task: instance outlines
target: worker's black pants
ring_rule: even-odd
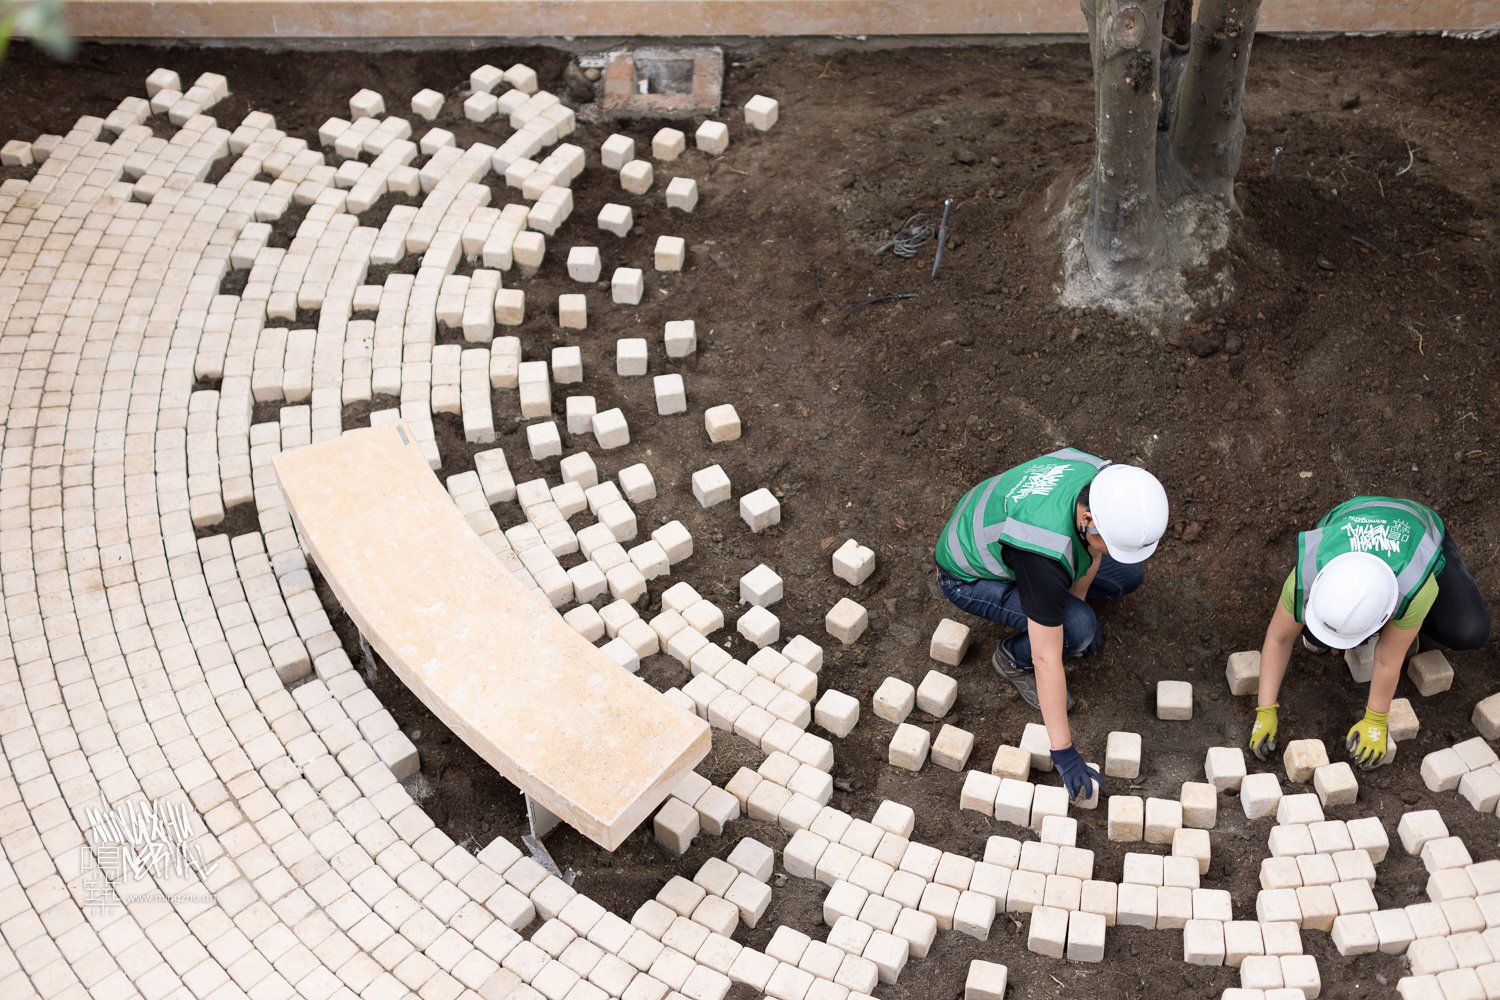
[[[1436,644],[1454,650],[1473,650],[1485,645],[1491,633],[1491,618],[1479,590],[1462,559],[1451,532],[1445,532],[1443,546],[1445,565],[1437,576],[1439,592],[1421,628],[1421,635]]]

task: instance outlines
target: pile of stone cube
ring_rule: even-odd
[[[1427,789],[1436,792],[1457,791],[1473,809],[1482,813],[1495,814],[1500,803],[1500,758],[1484,737],[1471,738],[1428,754],[1423,758],[1420,772]]]
[[[914,707],[935,718],[946,716],[956,700],[958,687],[956,679],[937,671],[929,671],[917,688],[895,677],[887,678],[875,693],[873,709],[876,716],[897,726],[889,747],[889,761],[894,766],[913,771],[920,771],[931,753],[933,762],[949,770],[960,771],[966,766],[975,742],[973,734],[956,726],[942,725],[935,740],[927,729],[905,721]]]
[[[730,822],[740,816],[739,802],[724,789],[714,785],[706,778],[694,772],[685,776],[673,790],[653,819],[653,828],[658,843],[675,854],[684,854],[700,831],[715,836],[722,835]]]
[[[802,636],[793,637],[778,649],[768,643],[745,661],[734,659],[722,647],[707,642],[704,635],[687,622],[681,611],[668,608],[651,622],[677,640],[677,646],[694,675],[680,690],[672,689],[666,694],[709,722],[714,728],[735,733],[770,752],[794,753],[806,762],[829,761],[831,767],[832,747],[826,739],[806,731],[813,718],[812,702],[817,698],[817,673],[822,661],[822,649]],[[672,602],[680,607],[687,594],[679,590]]]
[[[599,482],[594,464],[585,452],[562,459],[563,480],[553,487],[543,478],[515,484],[502,450],[494,449],[476,455],[476,471],[450,477],[450,487],[473,527],[506,567],[557,609],[576,602],[579,606],[565,615],[569,623],[592,640],[617,638],[620,628],[639,617],[631,606],[645,594],[647,581],[663,575],[692,553],[691,534],[676,520],[654,529],[650,538],[625,548],[639,533],[637,516],[615,481]],[[604,649],[618,661],[634,670],[640,658],[666,646],[654,633],[651,642],[623,643]],[[513,500],[518,503],[527,521],[501,532],[489,505]],[[644,467],[630,467],[619,475],[639,499],[655,493],[640,487],[651,479]],[[589,603],[608,593],[619,606],[607,618]],[[575,531],[568,520],[587,510],[598,520]],[[584,558],[565,570],[558,559],[577,554]],[[532,434],[534,447],[541,438]]]
[[[636,910],[628,923],[604,911],[593,926],[608,925],[604,942],[590,931],[589,939],[598,945],[588,955],[578,954],[576,925],[563,914],[539,927],[530,940],[546,954],[558,954],[571,970],[583,961],[590,984],[625,995],[637,981],[637,990],[656,984],[675,984],[692,995],[721,1000],[733,983],[745,983],[760,991],[773,982],[800,982],[799,970],[732,940],[740,925],[753,928],[764,916],[771,900],[772,851],[757,841],[745,837],[724,859],[710,858],[691,880],[676,875]]]
[[[1067,816],[1070,803],[1065,790],[1059,785],[1037,784],[1029,781],[1008,777],[1002,778],[987,772],[970,770],[967,774],[961,794],[962,807],[1020,827],[1038,829],[1047,816]],[[1082,808],[1093,808],[1097,803],[1097,789],[1093,798],[1071,803]]]

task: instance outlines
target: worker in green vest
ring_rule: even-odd
[[[1076,449],[1065,448],[1024,463],[978,484],[965,494],[936,543],[937,580],[944,595],[960,609],[1019,631],[998,643],[991,664],[1031,707],[1040,709],[1051,743],[1051,755],[1071,798],[1088,798],[1102,778],[1075,749],[1067,715],[1074,702],[1068,693],[1063,659],[1092,654],[1103,642],[1103,633],[1086,598],[1119,598],[1140,587],[1145,572],[1141,564],[1155,550],[1168,522],[1168,503],[1162,484],[1144,469],[1112,463]]]
[[[1388,751],[1388,714],[1406,655],[1420,634],[1438,645],[1457,650],[1477,649],[1489,639],[1490,615],[1450,533],[1434,510],[1413,500],[1361,495],[1335,507],[1310,531],[1299,533],[1297,558],[1269,624],[1262,648],[1258,701],[1248,747],[1263,761],[1276,749],[1279,723],[1279,692],[1298,634],[1309,651],[1349,650],[1373,642],[1373,669],[1365,715],[1345,736],[1346,750],[1362,770],[1380,765]]]

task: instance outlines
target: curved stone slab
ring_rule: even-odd
[[[663,801],[672,787],[705,756],[711,744],[707,724],[616,665],[517,582],[476,536],[424,460],[416,441],[403,424],[345,432],[340,438],[281,454],[274,466],[303,544],[350,617],[389,666],[453,732],[523,791],[593,841],[612,851]]]

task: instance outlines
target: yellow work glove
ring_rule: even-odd
[[[1249,748],[1257,759],[1264,761],[1277,749],[1276,740],[1279,722],[1278,715],[1279,703],[1266,706],[1258,706],[1255,713],[1255,720],[1249,742]]]
[[[1380,766],[1388,751],[1388,712],[1375,712],[1367,707],[1363,719],[1349,730],[1346,739],[1346,747],[1352,758],[1363,771]]]

